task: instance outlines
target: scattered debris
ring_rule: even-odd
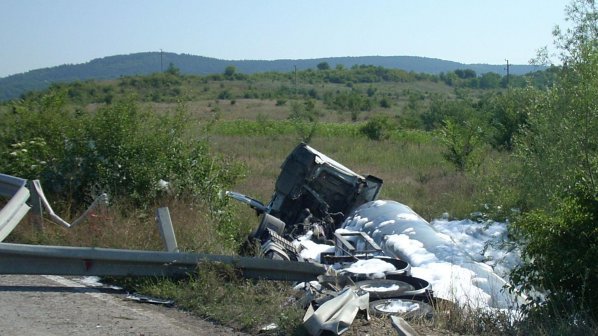
[[[383,182],[377,177],[360,175],[305,144],[300,144],[292,151],[283,164],[275,186],[275,192],[270,202],[266,204],[247,196],[231,191],[225,192],[228,196],[248,205],[259,215],[259,224],[249,238],[261,244],[261,255],[266,258],[325,264],[328,270],[326,275],[319,276],[317,281],[300,283],[294,288],[305,293],[298,303],[307,310],[303,323],[311,335],[318,335],[326,330],[338,335],[347,330],[359,310],[365,310],[368,318],[372,300],[402,297],[405,301],[432,300],[431,286],[427,281],[411,276],[409,263],[396,257],[386,256],[380,246],[367,232],[342,228],[344,223],[355,209],[368,204],[383,205],[387,201],[375,201]],[[377,304],[372,307],[386,315],[385,306]],[[402,314],[401,310],[389,313]],[[412,303],[412,307],[418,308],[417,303]],[[421,307],[428,305],[422,301]]]
[[[261,332],[265,332],[272,331],[278,329],[278,325],[274,323],[271,323],[261,328],[260,329]]]
[[[397,331],[400,336],[419,336],[419,335],[403,318],[396,316],[390,316],[392,322],[391,322],[393,326]]]
[[[168,300],[160,299],[142,295],[136,294],[128,294],[126,297],[127,300],[136,301],[142,303],[158,304],[159,305],[171,306],[175,305],[173,300]]]
[[[304,325],[310,334],[316,336],[320,335],[323,331],[330,331],[337,335],[341,334],[349,328],[358,312],[365,309],[367,318],[369,320],[369,293],[359,294],[351,288],[346,288],[335,297],[324,303],[316,310],[310,305],[303,319]]]

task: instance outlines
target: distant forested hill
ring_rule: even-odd
[[[223,60],[186,54],[151,52],[145,52],[126,55],[111,56],[97,59],[81,64],[71,64],[34,70],[24,73],[0,78],[0,101],[15,98],[28,91],[46,89],[51,83],[90,80],[99,80],[112,79],[132,75],[144,75],[166,70],[171,63],[183,74],[206,75],[210,74],[223,73],[226,67],[231,65],[235,66],[237,72],[248,74],[273,71],[280,72],[287,72],[312,68],[316,68],[319,63],[326,62],[333,68],[340,65],[348,68],[357,65],[372,65],[387,68],[394,68],[421,73],[438,74],[442,72],[446,73],[459,69],[472,69],[478,74],[493,72],[503,75],[506,71],[504,65],[475,64],[467,64],[431,58],[407,56],[385,56],[339,57],[314,59],[282,60]],[[529,65],[511,65],[510,69],[511,73],[521,75],[541,68]]]

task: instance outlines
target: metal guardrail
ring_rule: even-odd
[[[8,202],[0,211],[0,241],[4,240],[27,213],[31,207],[25,203],[30,198],[30,191],[26,187],[27,180],[3,174],[0,174],[0,195],[4,197],[10,198]]]
[[[75,226],[82,222],[99,206],[103,204],[108,204],[108,195],[104,193],[94,199],[92,203],[79,218],[75,219],[71,224],[67,222],[57,215],[55,213],[44,194],[41,184],[39,180],[32,180],[30,186],[31,184],[31,189],[32,195],[36,195],[40,198],[41,204],[46,210],[48,214],[47,215],[56,223],[64,226],[70,228]]]
[[[71,224],[64,221],[54,213],[44,196],[38,180],[28,184],[31,192],[31,196],[25,180],[6,175],[0,173],[0,195],[11,198],[0,211],[0,274],[57,275],[84,276],[88,275],[105,276],[144,276],[185,277],[197,272],[204,262],[210,262],[226,264],[240,270],[244,278],[291,281],[311,281],[326,273],[326,267],[320,264],[247,257],[174,252],[178,249],[168,208],[159,208],[156,217],[161,234],[166,246],[167,252],[101,248],[34,245],[5,243],[1,242],[21,220],[30,208],[26,203],[32,195],[30,202],[36,207],[41,219],[41,208],[42,202],[52,219],[69,228],[79,223],[96,204],[106,200],[104,196],[97,199],[83,216]]]
[[[295,262],[258,258],[190,253],[165,252],[81,247],[72,247],[52,246],[0,243],[0,274],[30,274],[83,276],[87,275],[110,276],[183,276],[197,271],[197,267],[203,262],[218,262],[234,266],[242,271],[244,278],[295,281],[309,281],[326,272],[326,268],[322,265],[313,263]]]
[[[168,252],[84,247],[51,246],[1,243],[1,242],[22,219],[31,207],[26,202],[38,203],[38,216],[41,216],[41,205],[45,208],[49,217],[57,223],[69,228],[83,221],[95,206],[108,203],[105,193],[97,198],[82,216],[70,224],[55,214],[45,197],[38,180],[30,181],[0,173],[0,195],[10,198],[7,204],[0,210],[0,274],[84,275],[113,276],[183,276],[196,271],[201,262],[218,262],[234,266],[242,271],[244,277],[258,279],[297,281],[309,281],[326,272],[326,268],[319,264],[283,261],[258,258],[175,252],[178,248],[167,208],[160,208],[157,213],[158,224]]]
[[[47,215],[53,221],[68,228],[70,228],[84,221],[97,207],[108,203],[108,197],[105,193],[98,196],[83,214],[71,223],[69,223],[56,215],[45,196],[39,180],[28,180],[4,174],[0,174],[0,195],[9,199],[8,203],[0,210],[0,241],[3,241],[23,218],[31,208],[34,213],[33,221],[37,223],[38,229],[43,229],[42,220],[42,206],[46,209]]]

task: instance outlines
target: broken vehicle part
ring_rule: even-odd
[[[246,204],[248,205],[259,213],[267,212],[267,207],[262,203],[261,202],[250,197],[233,191],[226,191],[225,194],[230,197],[236,200]]]
[[[149,296],[132,293],[133,294],[128,294],[125,298],[126,300],[135,301],[141,303],[145,303],[161,305],[168,306],[174,306],[175,303],[174,300],[168,300],[151,297]]]
[[[419,336],[419,332],[418,334],[403,318],[396,316],[390,316],[391,320],[391,323],[393,326],[397,331],[399,335],[400,336]]]
[[[286,226],[284,222],[277,218],[267,213],[262,213],[260,216],[260,222],[257,228],[251,234],[252,237],[257,239],[264,240],[269,238],[269,231],[272,231],[278,235],[282,235]]]
[[[397,297],[406,292],[413,291],[415,290],[415,287],[405,282],[396,280],[380,279],[373,280],[369,280],[359,281],[355,283],[355,286],[360,289],[369,293],[370,293],[370,298],[374,300],[379,299],[393,298]]]
[[[399,316],[407,320],[418,318],[431,318],[433,315],[433,307],[428,303],[418,300],[402,298],[393,298],[391,299],[377,300],[370,302],[369,309],[372,315],[381,316],[385,316],[392,315]]]
[[[412,276],[408,275],[400,274],[392,274],[386,273],[385,279],[391,280],[395,280],[405,282],[409,284],[415,288],[414,290],[403,294],[400,296],[409,295],[424,295],[427,297],[432,297],[433,292],[432,290],[432,286],[427,280]]]
[[[381,254],[381,249],[368,235],[362,232],[353,232],[345,231],[341,232],[338,230],[334,232],[335,255],[340,257],[345,256],[352,256],[356,261],[360,258],[368,259],[369,258]]]
[[[393,201],[382,201],[378,200],[361,205],[350,214],[342,225],[344,229],[366,232],[381,247],[385,255],[398,258],[407,261],[414,267],[429,264],[437,267],[446,267],[456,274],[461,273],[467,273],[469,277],[460,277],[460,281],[454,283],[444,290],[435,289],[435,295],[451,301],[455,300],[455,291],[467,293],[468,301],[463,303],[478,306],[489,306],[495,308],[508,308],[513,306],[517,298],[512,297],[504,288],[508,284],[487,265],[477,262],[469,255],[455,244],[450,237],[439,233],[426,221],[406,205]],[[421,258],[422,253],[413,253],[414,249],[425,252],[425,258]],[[461,280],[466,278],[471,280],[467,281]],[[455,261],[459,265],[454,267]]]
[[[290,154],[285,160],[281,167],[281,172],[276,182],[274,194],[268,205],[264,205],[260,202],[248,196],[227,190],[226,195],[250,206],[259,214],[270,215],[262,217],[258,229],[253,233],[254,238],[263,239],[262,235],[268,226],[279,234],[291,240],[309,231],[313,232],[315,237],[323,241],[332,238],[334,232],[341,224],[348,213],[360,205],[376,199],[382,185],[382,180],[373,176],[361,176],[302,142]],[[284,229],[284,234],[278,231],[281,225]],[[275,222],[272,217],[277,219],[283,223]]]
[[[394,257],[390,257],[383,255],[379,255],[381,256],[375,256],[374,259],[379,259],[389,263],[396,267],[394,271],[386,272],[386,278],[387,278],[391,275],[399,275],[410,276],[411,274],[411,265],[407,262],[403,260]]]
[[[369,319],[369,294],[365,293],[360,295],[351,288],[346,288],[336,297],[323,303],[315,312],[312,306],[309,307],[304,317],[304,325],[309,333],[316,336],[325,331],[329,331],[338,335],[346,331],[352,323],[358,311],[365,310],[367,318]]]
[[[382,180],[373,176],[361,176],[309,146],[303,143],[296,147],[286,159],[281,168],[281,172],[276,182],[274,194],[268,206],[270,214],[280,219],[288,225],[317,221],[326,225],[325,231],[333,231],[338,228],[350,211],[362,204],[376,199],[382,185]]]

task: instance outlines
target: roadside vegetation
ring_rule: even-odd
[[[573,28],[554,31],[559,65],[523,76],[480,75],[466,69],[436,76],[363,65],[348,69],[320,64],[316,69],[287,73],[241,74],[232,66],[213,76],[183,76],[173,64],[163,73],[98,82],[92,81],[53,85],[45,92],[28,94],[0,105],[0,172],[29,179],[40,179],[53,205],[65,219],[74,218],[102,191],[110,195],[110,207],[97,212],[90,220],[69,231],[46,222],[44,233],[22,224],[7,239],[26,243],[152,249],[162,249],[153,215],[157,207],[169,206],[181,250],[235,255],[256,221],[247,207],[230,202],[221,191],[234,190],[268,202],[283,159],[300,140],[306,142],[359,173],[377,175],[385,180],[380,197],[404,202],[429,221],[446,213],[453,218],[477,217],[509,221],[512,236],[523,251],[524,261],[511,275],[512,289],[530,299],[524,308],[525,317],[513,325],[496,316],[470,315],[455,320],[456,313],[435,325],[461,333],[558,335],[594,333],[598,326],[596,312],[598,305],[598,136],[598,17],[594,0],[574,0],[566,11]],[[176,299],[178,306],[246,331],[257,332],[263,325],[278,323],[281,333],[301,333],[302,310],[290,303],[293,294],[289,283],[243,281],[233,269],[219,265],[201,265],[197,274],[183,280],[149,279],[122,282],[139,292]]]

